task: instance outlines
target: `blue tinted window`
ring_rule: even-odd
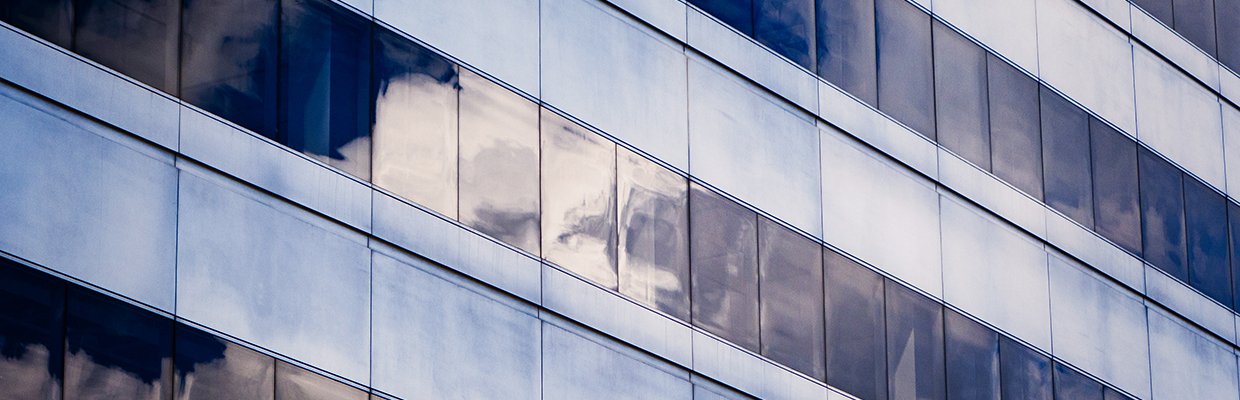
[[[992,171],[995,175],[1037,199],[1043,199],[1041,128],[1039,105],[1039,84],[1033,79],[997,57],[988,54],[987,68]]]
[[[947,400],[998,400],[1000,396],[1000,360],[999,337],[997,333],[982,325],[954,311],[947,311],[945,320],[947,389]]]
[[[878,95],[879,109],[932,140],[936,138],[933,70],[930,16],[906,0],[876,0]]]
[[[176,0],[77,0],[74,22],[73,51],[132,78],[170,94],[177,95],[180,18],[180,2]]]
[[[1216,56],[1215,25],[1215,0],[1174,0],[1173,8],[1174,20],[1174,30],[1212,56]],[[1231,20],[1230,23],[1234,24],[1238,20]]]
[[[1196,179],[1184,178],[1185,217],[1187,232],[1189,284],[1223,304],[1232,304],[1230,267],[1228,260],[1227,211],[1227,201],[1224,197]]]
[[[0,3],[0,20],[41,38],[65,48],[70,47],[72,26],[73,8],[73,0],[7,0]]]
[[[823,287],[822,246],[807,238],[766,218],[761,218],[759,224],[759,246],[761,354],[820,380],[824,379]]]
[[[1139,6],[1151,15],[1163,22],[1169,26],[1173,26],[1173,14],[1172,10],[1173,6],[1173,0],[1133,0],[1134,3]]]
[[[1232,283],[1233,293],[1240,293],[1240,206],[1228,200],[1227,205],[1228,222],[1229,226],[1228,232],[1230,247],[1230,259],[1232,275]],[[1240,309],[1240,296],[1234,296],[1234,303],[1232,303],[1233,310]]]
[[[1240,24],[1234,23],[1225,23],[1225,21],[1240,21],[1240,0],[1215,0],[1216,21],[1224,21],[1224,23],[1219,23],[1216,28],[1217,36],[1217,57],[1219,61],[1231,68],[1232,71],[1240,71]]]
[[[817,0],[817,74],[837,86],[872,106],[878,106],[877,82],[877,61],[875,29],[875,9],[874,0]]]
[[[1135,142],[1099,120],[1091,118],[1090,123],[1091,146],[1093,170],[1095,231],[1135,254],[1141,255],[1141,234],[1140,205],[1137,162],[1137,146]]]
[[[1006,337],[1000,337],[1000,362],[1001,400],[1051,400],[1053,395],[1052,388],[1052,371],[1050,359],[1021,344]]]
[[[876,273],[837,253],[824,250],[827,354],[827,384],[845,391],[864,400],[882,400],[887,398],[886,342],[884,312],[884,279]]]
[[[162,394],[158,396],[166,399],[172,387],[171,378],[165,371],[171,371],[172,341],[172,321],[152,313],[88,290],[74,287],[68,290],[67,301],[65,371],[65,399],[140,397],[134,394]]]
[[[887,281],[885,285],[886,295],[888,392],[892,399],[907,399],[938,400],[946,398],[943,310],[941,305],[895,282]]]
[[[277,96],[278,0],[183,0],[182,70],[181,98],[187,102],[267,137],[276,139]]]
[[[983,49],[942,23],[935,21],[933,44],[937,138],[940,144],[985,170],[991,170],[991,148],[989,126],[987,75],[987,53]]]
[[[14,399],[45,399],[54,398],[53,394],[59,393],[63,355],[63,329],[65,286],[64,282],[0,257],[0,372],[0,391]]]
[[[754,0],[689,0],[689,3],[695,5],[707,13],[747,35],[752,37],[754,33]]]
[[[1045,203],[1090,229],[1094,227],[1090,149],[1089,122],[1085,112],[1054,92],[1044,87],[1041,94],[1041,113],[1044,165]]]
[[[1103,388],[1101,384],[1078,372],[1062,364],[1056,363],[1054,367],[1054,378],[1055,400],[1103,400]]]
[[[1182,172],[1147,149],[1140,148],[1138,152],[1144,258],[1153,265],[1187,283],[1188,275]]]
[[[814,67],[815,34],[814,13],[814,0],[754,0],[754,38],[784,56],[812,71]]]
[[[759,351],[757,214],[697,184],[691,184],[690,191],[691,314],[693,324],[750,350]]]

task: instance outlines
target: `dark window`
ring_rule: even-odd
[[[180,3],[176,0],[78,0],[76,6],[73,51],[132,78],[168,93],[177,95],[178,73],[178,37],[180,30]]]
[[[754,27],[753,22],[754,0],[689,0],[689,3],[695,5],[704,11],[748,36],[753,36],[754,32]]]
[[[13,399],[53,399],[59,393],[63,367],[63,329],[65,286],[64,282],[40,273],[6,259],[0,258],[0,372],[0,387],[6,395]]]
[[[173,325],[171,320],[86,289],[69,287],[67,302],[64,398],[68,400],[90,398],[168,398],[171,394],[171,366]]]
[[[1216,25],[1217,37],[1218,60],[1229,67],[1234,71],[1240,71],[1240,24],[1234,23],[1234,21],[1240,21],[1240,0],[1215,0],[1216,21],[1224,21]],[[1232,21],[1232,23],[1226,23],[1226,21]]]
[[[887,400],[886,345],[884,311],[884,279],[876,273],[837,253],[824,250],[827,354],[827,383],[864,400]]]
[[[877,61],[875,27],[875,9],[874,0],[817,0],[817,74],[832,83],[874,107],[878,105],[877,80]]]
[[[1044,167],[1045,203],[1092,230],[1094,226],[1090,153],[1089,120],[1085,112],[1054,92],[1044,87],[1041,94],[1041,112]]]
[[[1137,164],[1137,143],[1099,120],[1090,118],[1091,147],[1093,168],[1095,231],[1135,254],[1141,255],[1141,234],[1140,203]]]
[[[614,291],[618,288],[617,263],[616,170],[616,144],[554,113],[543,109],[541,126],[542,226],[543,239],[542,248],[544,258]]]
[[[998,400],[1000,396],[1000,382],[999,337],[996,332],[954,311],[947,311],[945,323],[947,390],[949,400]]]
[[[1104,388],[1104,400],[1130,400],[1130,398],[1108,387]]]
[[[892,399],[909,399],[936,400],[945,399],[946,392],[944,367],[945,363],[943,321],[943,306],[895,282],[887,281],[885,285],[886,295],[887,347],[889,379],[889,393]]]
[[[934,115],[934,89],[931,32],[931,17],[920,9],[905,0],[876,0],[877,61],[879,109],[932,140],[936,138]]]
[[[1230,267],[1228,260],[1227,214],[1227,201],[1223,196],[1197,180],[1185,177],[1184,182],[1185,218],[1187,231],[1189,278],[1188,283],[1223,304],[1232,304]]]
[[[1173,10],[1174,18],[1174,30],[1212,56],[1217,56],[1215,34],[1215,0],[1174,0]],[[1235,24],[1236,19],[1229,22]]]
[[[1041,128],[1039,105],[1039,83],[1014,67],[992,55],[988,55],[987,67],[992,155],[992,171],[995,175],[1037,199],[1043,199]]]
[[[819,380],[825,380],[824,362],[823,279],[823,258],[821,245],[766,218],[759,218],[759,242],[761,354]]]
[[[1000,371],[1002,400],[1051,400],[1053,395],[1052,388],[1052,371],[1050,359],[1019,343],[1005,337],[1000,337]]]
[[[275,360],[271,357],[223,340],[201,331],[178,324],[176,331],[176,352],[175,356],[176,380],[176,399],[187,400],[238,399],[268,400],[274,397],[274,377]]]
[[[987,73],[987,52],[944,24],[935,20],[933,38],[936,117],[937,137],[940,144],[985,170],[991,170],[991,148],[989,128]]]
[[[7,0],[0,3],[0,20],[48,41],[65,48],[70,48],[72,30],[73,0]]]
[[[1142,212],[1143,256],[1150,263],[1184,282],[1188,281],[1187,254],[1185,235],[1185,222],[1183,188],[1181,171],[1147,149],[1139,148],[1138,153]]]
[[[686,321],[690,319],[689,296],[688,179],[628,150],[622,150],[617,159],[618,173],[619,240],[619,291]]]
[[[1228,201],[1227,204],[1229,226],[1230,260],[1231,264],[1233,293],[1240,293],[1240,205]],[[1240,296],[1234,296],[1233,309],[1240,309]]]
[[[692,184],[690,190],[690,213],[692,297],[692,323],[752,351],[759,351],[758,304],[758,280],[757,217],[755,213],[697,184]]]
[[[754,0],[754,38],[769,47],[777,53],[782,55],[810,70],[814,69],[815,32],[814,19],[815,15],[814,0]]]
[[[269,138],[276,139],[277,96],[278,0],[183,0],[183,23],[181,73],[181,98],[189,103]]]
[[[1169,26],[1173,26],[1173,14],[1172,10],[1173,6],[1173,0],[1134,0],[1132,1],[1150,14],[1167,25]]]
[[[366,400],[370,397],[366,392],[283,361],[277,361],[275,368],[275,400]]]
[[[1078,372],[1062,364],[1056,363],[1054,367],[1054,378],[1055,400],[1103,400],[1103,388],[1101,384]]]

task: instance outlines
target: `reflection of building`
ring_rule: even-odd
[[[1240,137],[1240,30],[1240,0],[1195,1],[951,0],[926,0],[471,0],[432,2],[386,0],[8,0],[0,3],[0,122],[0,252],[0,398],[380,398],[605,398],[1120,399],[1240,399],[1236,302],[1240,282],[1240,203],[1234,202]]]

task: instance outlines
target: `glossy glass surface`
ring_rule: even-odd
[[[619,242],[619,291],[685,321],[690,320],[689,283],[689,230],[688,183],[687,179],[626,149],[620,149],[617,161],[618,174]]]
[[[1095,222],[1094,231],[1109,239],[1125,249],[1138,255],[1142,254],[1139,186],[1137,162],[1137,144],[1130,139],[1104,123],[1094,118],[1090,118],[1090,132],[1093,179],[1094,210]]]
[[[1000,337],[1000,384],[1002,400],[1052,400],[1053,396],[1052,385],[1052,371],[1050,359],[1021,344],[1006,337]]]
[[[242,399],[267,400],[273,399],[276,361],[271,357],[223,340],[201,331],[182,325],[177,325],[175,351],[175,399],[182,400]]]
[[[1109,387],[1104,387],[1104,397],[1103,395],[1104,400],[1130,400],[1130,398],[1114,390]]]
[[[1043,199],[1043,181],[1040,108],[1039,99],[1040,86],[1036,81],[1009,64],[988,53],[987,69],[992,171],[995,175],[1037,199]]]
[[[1055,363],[1054,368],[1054,376],[1055,400],[1103,400],[1103,386],[1099,383],[1062,364]]]
[[[1195,179],[1184,177],[1184,190],[1185,214],[1187,238],[1189,277],[1188,284],[1223,304],[1232,304],[1231,273],[1228,259],[1227,206],[1228,201],[1220,194]]]
[[[1145,260],[1182,281],[1188,282],[1188,273],[1182,172],[1158,156],[1143,148],[1138,148],[1138,156],[1142,213],[1143,253]]]
[[[1132,0],[1133,3],[1139,6],[1149,14],[1162,21],[1169,26],[1174,26],[1173,11],[1173,0]]]
[[[999,335],[988,328],[954,311],[948,310],[945,316],[946,371],[947,377],[947,400],[1000,400],[1000,362]]]
[[[64,399],[118,398],[155,400],[169,398],[172,388],[172,321],[86,289],[71,287],[67,295]]]
[[[460,76],[459,137],[459,221],[493,237],[536,255],[540,254],[539,191],[539,110],[536,104],[472,72],[462,71]]]
[[[363,391],[283,361],[277,361],[275,367],[275,400],[369,400],[369,395]]]
[[[1235,293],[1240,293],[1240,206],[1228,200],[1227,207],[1229,244],[1230,244],[1229,258],[1231,266],[1233,299],[1233,303],[1224,303],[1230,305],[1233,310],[1240,309],[1240,296],[1234,296]]]
[[[541,116],[542,226],[542,257],[599,284],[614,290],[618,288],[617,262],[616,197],[616,144],[553,113],[544,109]]]
[[[936,139],[935,120],[935,103],[930,16],[905,0],[876,0],[877,73],[878,77],[878,105],[879,109],[932,140]]]
[[[1240,0],[1215,0],[1216,21],[1224,21],[1216,25],[1217,59],[1233,71],[1240,71],[1240,24],[1232,23],[1226,23],[1226,21],[1240,21]]]
[[[692,294],[692,323],[752,351],[759,351],[759,314],[757,217],[755,213],[697,184],[690,186],[690,235]]]
[[[887,334],[887,352],[888,388],[891,399],[941,400],[946,398],[943,309],[941,305],[895,282],[887,281],[885,285]]]
[[[988,103],[987,68],[988,53],[983,49],[941,22],[933,21],[933,31],[934,71],[937,137],[940,144],[974,164],[986,170],[991,170],[991,145]]]
[[[69,48],[71,41],[73,10],[73,0],[10,0],[0,4],[0,20],[41,38],[65,48]]]
[[[281,21],[279,142],[353,175],[369,180],[371,175],[370,122],[370,102],[371,24],[358,15],[325,0],[281,0]]]
[[[761,353],[771,359],[820,380],[825,380],[824,347],[823,249],[821,245],[801,235],[766,218],[759,218],[758,229],[761,345]]]
[[[812,71],[814,67],[816,46],[814,42],[816,38],[815,23],[815,0],[754,0],[754,30],[753,35],[756,40],[796,63]]]
[[[13,399],[35,399],[52,400],[60,398],[63,369],[63,335],[65,288],[64,282],[30,270],[26,267],[0,257],[0,387],[4,388],[5,395]]]
[[[689,3],[694,5],[723,22],[731,26],[746,35],[752,37],[754,32],[754,0],[689,0]]]
[[[73,51],[121,73],[170,94],[176,95],[178,83],[178,36],[180,29],[180,3],[176,0],[154,0],[136,1],[114,0],[76,0],[75,7],[73,42]]]
[[[1045,202],[1052,207],[1089,229],[1093,229],[1094,225],[1089,126],[1088,117],[1085,112],[1057,94],[1043,87],[1040,96],[1041,102],[1042,142],[1044,162]]]
[[[269,138],[277,139],[277,95],[278,83],[276,74],[278,63],[278,0],[183,0],[181,46],[181,98],[186,102]]]
[[[816,42],[817,74],[852,95],[871,105],[878,106],[877,63],[874,0],[817,0],[817,37]]]
[[[884,279],[876,273],[833,251],[824,250],[825,299],[826,317],[826,357],[827,383],[864,400],[887,400],[886,344],[883,295]]]
[[[1215,4],[1216,0],[1173,0],[1174,27],[1176,32],[1183,36],[1204,51],[1212,56],[1216,56]],[[1228,21],[1224,20],[1225,23],[1235,24],[1235,20]]]

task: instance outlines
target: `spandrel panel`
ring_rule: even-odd
[[[617,161],[618,173],[619,243],[619,291],[685,321],[690,321],[689,280],[689,234],[688,179],[628,150],[620,150]]]
[[[1143,256],[1145,260],[1182,281],[1188,282],[1188,276],[1182,172],[1178,169],[1148,150],[1139,147],[1138,153],[1143,241]]]
[[[544,258],[592,281],[614,290],[618,288],[617,262],[616,199],[616,144],[543,108],[541,116],[542,228],[542,249]]]
[[[820,380],[825,380],[824,349],[823,246],[766,218],[760,218],[758,235],[759,263],[761,354],[775,361]]]
[[[947,383],[947,400],[1000,400],[1000,362],[999,335],[988,328],[954,311],[947,311],[945,318],[946,363]]]
[[[754,0],[754,39],[810,71],[814,69],[815,33],[815,0]]]
[[[944,367],[945,363],[943,321],[943,306],[895,282],[887,281],[885,285],[886,297],[888,391],[892,399],[942,400],[946,398],[945,376]]]
[[[1044,161],[1045,185],[1045,203],[1089,229],[1094,228],[1089,126],[1088,117],[1085,112],[1054,92],[1042,87],[1041,98],[1042,142]]]
[[[51,400],[60,398],[63,369],[63,329],[65,285],[61,280],[33,271],[29,268],[0,257],[0,372],[0,387],[4,388],[5,395],[15,399],[38,399]]]
[[[1227,207],[1227,199],[1196,179],[1184,177],[1185,219],[1186,223],[1189,275],[1188,284],[1223,304],[1232,304],[1231,275],[1228,258]]]
[[[1001,400],[1053,400],[1052,381],[1052,369],[1050,359],[1021,344],[1006,337],[1000,337],[1000,358]]]
[[[816,40],[817,74],[852,95],[873,106],[878,106],[877,71],[877,62],[874,0],[817,0],[817,36]]]
[[[1055,400],[1103,400],[1102,385],[1086,376],[1062,364],[1055,363],[1054,368],[1054,376]]]
[[[460,75],[459,134],[459,221],[491,236],[536,255],[540,253],[539,226],[539,110],[536,104],[472,72],[462,71]]]
[[[934,112],[935,107],[930,16],[905,0],[876,0],[877,73],[878,77],[878,108],[933,141],[936,137]]]
[[[1234,293],[1240,293],[1240,206],[1230,201],[1227,202],[1228,225],[1228,229],[1230,248],[1229,258],[1231,266],[1232,277],[1233,303],[1226,303],[1231,306],[1233,310],[1240,309],[1240,296],[1234,296]]]
[[[690,186],[690,237],[692,293],[692,320],[693,324],[752,351],[759,351],[759,327],[757,217],[755,213],[696,184]]]
[[[754,32],[754,0],[689,0],[688,2],[694,5],[723,22],[731,26],[744,34],[752,37]]]
[[[1233,71],[1240,71],[1240,24],[1230,23],[1221,23],[1216,26],[1217,54],[1217,59]],[[1216,21],[1240,21],[1240,0],[1215,0]]]
[[[993,55],[988,54],[987,68],[992,171],[995,175],[1037,199],[1043,199],[1041,128],[1039,97],[1040,86],[1035,80]]]
[[[940,144],[974,164],[986,170],[991,170],[991,148],[989,128],[987,73],[987,52],[941,22],[933,21],[934,78],[937,136]]]
[[[172,321],[86,289],[69,287],[67,298],[64,399],[116,398],[158,400],[168,398],[171,393]]]
[[[824,255],[826,325],[826,364],[828,384],[865,400],[887,400],[886,345],[884,311],[884,281],[880,275],[833,251],[825,250]]]
[[[371,176],[370,107],[371,24],[356,14],[324,0],[281,0],[281,18],[279,142],[355,176],[369,180]]]
[[[1137,162],[1137,143],[1095,118],[1090,118],[1091,149],[1093,172],[1095,231],[1105,237],[1118,244],[1123,248],[1138,255],[1142,254],[1139,186]]]
[[[1168,26],[1173,26],[1173,0],[1132,0],[1132,2],[1140,7],[1148,13],[1163,22]]]
[[[1204,51],[1212,56],[1216,56],[1215,4],[1216,0],[1173,0],[1174,27],[1175,31]],[[1222,20],[1226,23],[1234,24],[1237,20]]]
[[[136,1],[114,0],[78,0],[75,5],[73,51],[121,73],[172,95],[177,95],[180,18],[180,3],[175,0],[156,0]]]
[[[182,16],[181,59],[181,97],[184,101],[269,138],[277,139],[277,96],[278,82],[276,74],[278,67],[278,0],[184,0]]]
[[[175,398],[181,400],[240,399],[269,400],[274,397],[275,362],[273,358],[184,325],[178,325],[176,329],[175,372]]]
[[[369,398],[366,392],[302,368],[295,366],[283,361],[277,361],[275,368],[275,400],[365,400]]]
[[[48,41],[65,48],[70,47],[71,41],[73,10],[73,0],[9,0],[0,5],[0,20]]]

